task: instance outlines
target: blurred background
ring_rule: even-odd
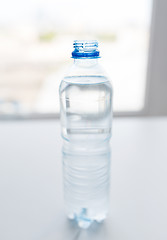
[[[23,0],[6,0],[1,3],[0,12],[0,119],[28,118],[50,118],[59,116],[59,106],[58,89],[60,82],[69,66],[72,62],[71,56],[73,40],[78,39],[97,39],[99,42],[99,48],[102,57],[100,61],[112,81],[114,92],[114,114],[117,116],[128,116],[167,115],[167,98],[166,63],[165,61],[167,53],[166,45],[167,39],[167,32],[166,28],[167,16],[166,12],[167,4],[166,0],[125,0],[118,0],[88,1],[80,2],[76,0],[31,0],[27,1]]]

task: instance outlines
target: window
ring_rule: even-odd
[[[143,109],[145,102],[146,74],[149,37],[152,0],[125,0],[127,1],[117,0],[89,1],[80,2],[77,0],[50,0],[46,1],[40,0],[6,0],[1,4],[0,13],[0,115],[9,115],[50,114],[59,112],[58,88],[61,80],[68,66],[72,63],[71,55],[73,39],[97,39],[99,42],[99,48],[102,57],[101,62],[113,83],[114,91],[114,111],[119,112],[137,112]]]

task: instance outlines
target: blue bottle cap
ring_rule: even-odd
[[[74,50],[72,53],[72,58],[99,58],[99,55],[100,53],[98,49],[98,41],[96,40],[75,40],[73,44]]]

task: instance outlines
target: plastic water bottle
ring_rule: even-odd
[[[74,59],[74,63],[67,74],[62,81],[60,85],[60,103],[61,131],[63,140],[63,156],[65,177],[68,181],[64,180],[65,184],[65,192],[66,204],[69,208],[68,217],[76,220],[81,227],[87,227],[94,221],[101,221],[106,215],[106,209],[102,212],[99,207],[92,209],[93,203],[98,207],[98,201],[105,202],[98,197],[98,191],[101,187],[106,189],[107,179],[107,171],[109,164],[105,164],[107,155],[109,151],[107,147],[111,136],[112,112],[112,89],[111,84],[98,62],[99,57],[98,42],[96,41],[78,41],[78,40],[73,43],[74,49],[72,56]],[[90,198],[94,201],[90,204],[88,195],[95,190],[96,188],[97,194]],[[77,201],[71,200],[72,196],[78,196],[80,200],[80,205]],[[85,191],[82,191],[83,182],[85,187]],[[100,180],[104,179],[104,183],[102,186]],[[81,219],[85,219],[85,223],[80,221]],[[89,218],[89,224],[86,223]],[[70,205],[70,201],[74,204]],[[103,197],[107,196],[105,193]],[[67,203],[69,197],[69,204]]]

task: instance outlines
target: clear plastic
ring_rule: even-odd
[[[88,42],[82,41],[75,41],[74,46],[74,50],[72,54],[74,62],[68,73],[61,82],[60,89],[60,105],[61,127],[61,131],[63,139],[63,159],[64,181],[64,194],[68,218],[75,220],[80,227],[87,228],[95,221],[99,222],[105,219],[108,209],[109,183],[109,174],[110,158],[109,141],[111,136],[112,114],[112,89],[111,84],[98,62],[99,54],[97,41]]]
[[[74,59],[74,63],[69,72],[66,76],[62,81],[60,87],[60,109],[61,113],[62,135],[63,139],[69,142],[76,144],[84,144],[91,141],[91,145],[99,144],[103,141],[109,140],[111,136],[112,110],[112,90],[111,83],[105,75],[102,69],[98,63],[98,59],[84,59]]]
[[[83,154],[83,152],[71,153],[63,151],[63,168],[64,196],[67,215],[69,219],[73,220],[77,223],[79,227],[84,228],[88,228],[92,223],[96,222],[101,223],[106,217],[108,212],[109,202],[110,171],[110,147],[106,142],[103,147],[103,151],[96,153],[87,153]]]

